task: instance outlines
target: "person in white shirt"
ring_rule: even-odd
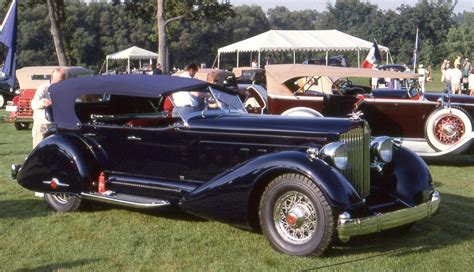
[[[172,94],[174,105],[178,107],[189,106],[190,106],[194,107],[198,105],[198,101],[196,97],[189,92],[177,92]],[[194,63],[191,63],[185,66],[184,72],[183,72],[177,76],[181,77],[190,78],[194,78],[195,75],[198,70],[198,66]]]
[[[31,107],[33,111],[33,126],[32,131],[33,145],[33,149],[42,140],[50,125],[50,121],[46,120],[45,112],[45,108],[51,105],[51,100],[49,90],[50,85],[61,81],[65,79],[65,73],[63,68],[57,68],[52,72],[50,81],[39,86],[36,91],[34,96],[31,102]]]
[[[426,80],[428,72],[424,67],[422,63],[421,65],[420,63],[418,71],[419,76],[418,81],[421,87],[421,92],[423,96],[425,94],[426,86]]]
[[[461,70],[459,69],[460,65],[456,65],[455,68],[451,69],[449,75],[451,83],[451,87],[453,94],[459,93],[457,94],[461,95],[462,94],[461,89],[461,82],[463,75]]]

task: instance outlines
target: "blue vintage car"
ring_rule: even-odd
[[[46,109],[47,117],[54,124],[47,136],[28,156],[22,165],[12,165],[12,174],[21,186],[36,192],[43,192],[50,207],[58,212],[78,211],[84,199],[140,208],[158,208],[171,206],[200,217],[227,223],[238,227],[260,229],[275,249],[290,255],[305,256],[322,254],[335,237],[344,242],[353,236],[406,227],[437,212],[440,200],[426,164],[414,153],[400,146],[387,137],[372,137],[366,122],[355,118],[351,119],[298,117],[248,114],[235,91],[194,79],[166,76],[120,75],[69,79],[51,86],[52,108]]]

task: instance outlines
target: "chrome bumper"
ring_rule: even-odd
[[[440,195],[437,191],[433,192],[430,200],[422,204],[409,208],[363,218],[350,218],[349,213],[345,212],[340,215],[339,214],[337,230],[339,239],[343,242],[348,241],[353,236],[361,235],[378,232],[388,229],[393,228],[415,222],[431,216],[438,211],[440,203]]]

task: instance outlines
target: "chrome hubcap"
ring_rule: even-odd
[[[275,227],[282,238],[287,241],[296,244],[301,244],[306,242],[311,239],[315,232],[317,227],[317,218],[315,208],[315,206],[309,198],[301,192],[291,191],[280,196],[276,201],[273,212],[273,216]]]
[[[443,126],[443,131],[446,135],[447,136],[451,136],[456,132],[455,128],[456,130],[455,126],[454,126],[450,124]]]
[[[461,119],[454,115],[448,115],[440,117],[435,123],[434,133],[439,142],[443,144],[448,145],[455,144],[461,140],[465,133],[465,125]]]
[[[51,195],[53,199],[61,204],[67,204],[71,198],[71,195],[64,193],[56,193]]]

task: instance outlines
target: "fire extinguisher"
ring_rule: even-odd
[[[98,178],[98,192],[101,193],[105,193],[106,189],[105,183],[106,181],[104,172],[101,172]]]

